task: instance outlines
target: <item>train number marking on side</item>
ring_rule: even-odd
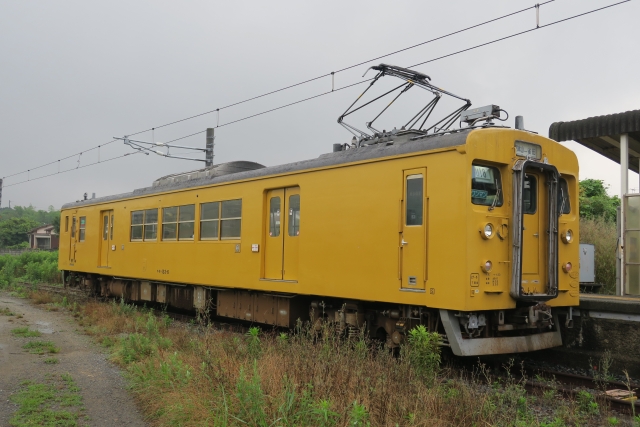
[[[430,288],[430,294],[435,294],[435,288]]]
[[[167,269],[158,269],[157,272],[159,274],[169,274],[169,270]]]
[[[478,287],[479,285],[479,273],[472,273],[470,277],[470,286],[474,287]]]

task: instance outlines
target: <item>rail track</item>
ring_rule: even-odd
[[[569,373],[551,369],[531,368],[525,368],[524,372],[527,378],[525,386],[529,391],[553,389],[567,397],[574,397],[581,391],[587,391],[608,403],[611,409],[621,413],[632,414],[640,414],[640,402],[636,397],[640,384],[624,383],[619,381],[603,379]]]

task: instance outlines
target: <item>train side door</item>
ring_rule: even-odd
[[[265,269],[264,278],[270,279],[283,280],[283,258],[284,242],[282,226],[282,215],[284,207],[284,189],[267,191],[267,215],[266,226],[265,255]]]
[[[69,263],[75,263],[76,246],[77,238],[77,217],[74,211],[71,221],[70,235],[69,256]]]
[[[526,293],[542,293],[547,292],[546,285],[543,280],[546,276],[546,267],[544,262],[545,256],[544,251],[547,246],[547,228],[544,223],[547,206],[542,206],[545,202],[544,192],[546,191],[545,176],[527,169],[524,180],[523,201],[523,235],[522,258],[522,287]]]
[[[272,190],[267,193],[267,212],[265,250],[265,269],[264,278],[278,280],[298,280],[298,260],[300,225],[300,194],[299,187]]]
[[[422,168],[403,171],[403,183],[402,218],[400,238],[401,289],[425,289],[426,275],[426,202],[426,169]]]
[[[113,237],[113,222],[114,218],[113,211],[109,210],[110,211],[101,211],[101,223],[102,231],[101,229],[100,252],[100,267],[109,267],[109,253],[111,249]]]
[[[285,205],[286,209],[285,222],[285,227],[283,230],[284,239],[283,262],[283,276],[284,280],[298,280],[299,247],[300,225],[300,192],[299,187],[285,189]]]

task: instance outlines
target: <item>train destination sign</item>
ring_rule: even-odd
[[[516,156],[527,157],[525,158],[540,160],[542,156],[541,146],[536,144],[516,140],[515,142]]]

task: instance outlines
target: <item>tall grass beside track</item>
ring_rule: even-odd
[[[129,378],[131,388],[152,424],[162,426],[315,426],[535,426],[606,425],[606,408],[561,399],[554,393],[536,397],[526,393],[521,379],[511,378],[495,383],[482,366],[474,373],[461,373],[441,367],[439,337],[421,328],[413,329],[398,356],[363,337],[349,340],[337,338],[333,331],[317,334],[302,326],[291,332],[262,332],[254,326],[246,335],[218,330],[210,326],[174,324],[168,316],[157,316],[146,309],[114,302],[108,304],[91,302],[74,312],[80,324],[104,346],[110,349],[112,360],[124,368]]]
[[[544,427],[626,425],[640,427],[640,416],[633,420],[618,420],[587,391],[580,399],[565,400],[551,390],[537,397],[526,393],[523,378],[509,378],[495,382],[481,363],[474,372],[462,372],[441,366],[438,336],[419,328],[412,330],[397,356],[363,336],[351,340],[340,339],[331,329],[317,335],[302,324],[292,333],[261,331],[253,326],[246,335],[223,331],[201,324],[174,323],[167,315],[156,316],[151,310],[120,302],[72,304],[66,298],[38,291],[28,292],[18,282],[37,282],[60,283],[61,278],[57,268],[57,253],[36,252],[15,256],[0,256],[0,289],[11,290],[51,309],[69,310],[88,334],[109,350],[111,359],[123,368],[129,379],[130,387],[148,419],[156,426],[251,426],[266,427],[391,426],[537,426]],[[608,225],[594,220],[583,228],[582,237],[596,243],[597,281],[607,270],[598,270],[598,242],[610,244]]]

